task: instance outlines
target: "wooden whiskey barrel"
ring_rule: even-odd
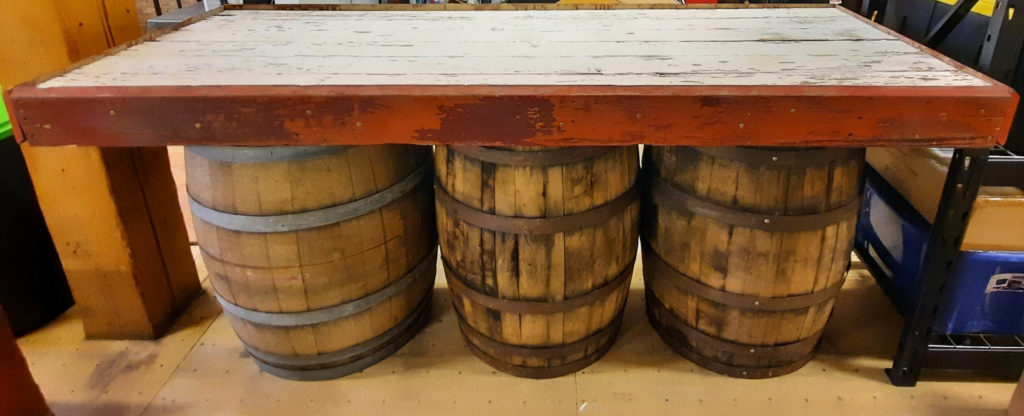
[[[700,366],[731,376],[746,378],[765,378],[786,374],[801,368],[812,356],[848,268],[862,185],[863,149],[647,147],[644,162],[645,200],[642,230],[643,260],[648,316],[655,329],[672,348]]]
[[[286,378],[305,380],[334,378],[361,370],[389,356],[410,339],[424,323],[436,269],[436,241],[428,147],[390,145],[386,146],[236,147],[189,147],[186,151],[187,181],[198,241],[215,291],[239,338],[264,371]]]
[[[619,327],[637,249],[639,201],[634,183],[638,173],[637,147],[507,148],[464,146],[438,146],[435,151],[437,215],[442,258],[462,332],[471,351],[492,367],[520,377],[549,378],[574,372],[596,361],[611,347]]]

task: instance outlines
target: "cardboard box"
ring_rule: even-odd
[[[867,161],[890,184],[928,221],[932,222],[935,216],[952,153],[952,149],[920,148],[868,148]],[[973,208],[969,225],[962,246],[962,250],[1024,251],[1024,191],[1013,187],[982,187]]]

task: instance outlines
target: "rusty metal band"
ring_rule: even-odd
[[[721,205],[695,197],[674,187],[667,181],[659,177],[648,175],[646,180],[649,184],[650,194],[657,205],[679,210],[684,210],[728,224],[748,228],[770,231],[802,231],[820,229],[847,219],[855,218],[861,206],[859,197],[841,207],[820,213],[804,215],[775,215],[749,212]]]
[[[767,148],[745,147],[679,147],[680,149],[698,152],[717,158],[759,166],[777,166],[789,168],[797,168],[826,165],[835,161],[864,159],[865,148],[843,148],[833,147],[811,148]]]
[[[467,156],[486,162],[503,165],[524,166],[549,166],[569,164],[598,158],[622,147],[612,146],[588,146],[559,148],[534,151],[519,151],[480,146],[460,146],[449,146],[449,148]]]
[[[552,234],[573,231],[606,223],[608,219],[620,213],[639,198],[639,192],[635,185],[614,199],[594,208],[579,213],[555,217],[530,218],[505,216],[489,213],[466,205],[449,195],[439,184],[435,182],[435,194],[436,200],[450,216],[478,227],[489,230],[526,235]]]
[[[844,278],[821,290],[799,295],[780,297],[768,297],[748,295],[725,291],[706,285],[675,269],[664,261],[654,250],[645,243],[643,254],[644,277],[647,282],[662,280],[682,293],[688,294],[720,304],[746,310],[773,311],[783,311],[803,309],[819,305],[835,298],[839,293],[843,284]]]
[[[681,356],[702,367],[715,372],[732,377],[751,379],[762,379],[780,376],[791,373],[801,368],[813,358],[813,353],[807,355],[794,362],[779,366],[771,367],[742,367],[725,364],[700,354],[694,350],[686,342],[680,341],[670,328],[662,326],[653,318],[648,310],[649,320],[652,326],[666,344]]]
[[[463,333],[479,347],[496,353],[502,356],[514,356],[528,358],[541,358],[546,359],[570,356],[594,348],[605,338],[619,327],[621,323],[622,311],[618,313],[609,324],[597,331],[579,340],[566,344],[539,347],[535,346],[524,346],[508,344],[495,340],[480,332],[468,324],[457,303],[454,306],[458,320],[463,329]]]
[[[354,146],[261,146],[257,147],[249,146],[184,146],[187,151],[207,159],[235,163],[266,163],[292,161],[342,153],[347,151]]]
[[[591,306],[603,299],[628,286],[632,273],[635,259],[631,261],[617,276],[597,288],[583,294],[559,300],[546,301],[542,300],[527,300],[503,299],[485,294],[472,288],[462,281],[449,265],[442,255],[442,262],[449,288],[455,294],[483,307],[506,313],[525,314],[544,314],[567,313],[586,306]]]
[[[510,345],[496,341],[477,331],[468,324],[456,305],[455,309],[460,330],[470,351],[476,356],[490,366],[500,371],[519,377],[538,379],[552,378],[572,373],[587,367],[605,355],[611,348],[617,336],[621,324],[623,313],[622,311],[606,326],[595,333],[573,343],[551,347],[527,347]],[[483,350],[484,347],[502,355],[535,358],[555,358],[566,357],[594,348],[593,352],[576,361],[550,367],[533,367],[517,365],[502,360]]]
[[[375,306],[411,286],[416,282],[434,279],[436,273],[434,269],[437,257],[437,248],[435,247],[414,267],[403,276],[397,280],[372,293],[357,299],[330,307],[307,311],[290,313],[256,311],[232,304],[218,295],[215,296],[225,312],[229,314],[249,322],[266,326],[287,327],[310,325],[336,320],[362,312]]]
[[[314,228],[335,223],[364,215],[383,207],[399,199],[427,180],[431,168],[429,163],[424,163],[402,180],[379,192],[347,203],[309,211],[277,215],[244,215],[220,211],[204,206],[190,196],[189,201],[193,215],[207,223],[226,229],[237,231],[259,233],[286,232]]]
[[[416,307],[399,323],[385,332],[358,344],[338,351],[325,354],[304,356],[286,356],[267,353],[246,345],[246,349],[263,371],[283,378],[302,381],[327,380],[359,372],[379,362],[393,354],[415,336],[426,324],[432,291],[428,290],[426,294]],[[304,367],[319,367],[310,369],[300,369]]]
[[[646,290],[647,311],[650,318],[663,328],[664,335],[673,338],[674,342],[686,345],[688,349],[708,359],[712,358],[700,353],[698,346],[702,346],[704,350],[710,350],[731,357],[735,362],[731,364],[721,364],[739,368],[775,368],[797,362],[813,353],[814,349],[823,332],[823,328],[803,339],[791,343],[768,346],[737,343],[712,336],[690,326],[672,312],[651,290]]]

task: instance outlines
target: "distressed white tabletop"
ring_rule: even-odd
[[[42,83],[38,87],[119,86],[321,85],[593,85],[638,86],[723,85],[986,86],[990,83],[961,71],[852,16],[834,8],[769,8],[761,9],[547,10],[496,11],[319,11],[229,10],[112,55]]]

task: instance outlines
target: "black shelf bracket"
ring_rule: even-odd
[[[941,19],[930,31],[926,36],[923,43],[930,48],[935,48],[942,43],[945,39],[957,26],[976,4],[979,0],[957,0],[951,10],[944,15]]]
[[[982,176],[989,152],[988,148],[971,148],[967,149],[956,149],[952,158],[928,244],[928,250],[924,257],[921,282],[916,298],[918,302],[904,325],[898,349],[891,368],[886,370],[889,379],[895,386],[914,386],[919,378],[929,347],[936,315],[942,295],[948,281],[968,223],[970,212],[981,184]]]

